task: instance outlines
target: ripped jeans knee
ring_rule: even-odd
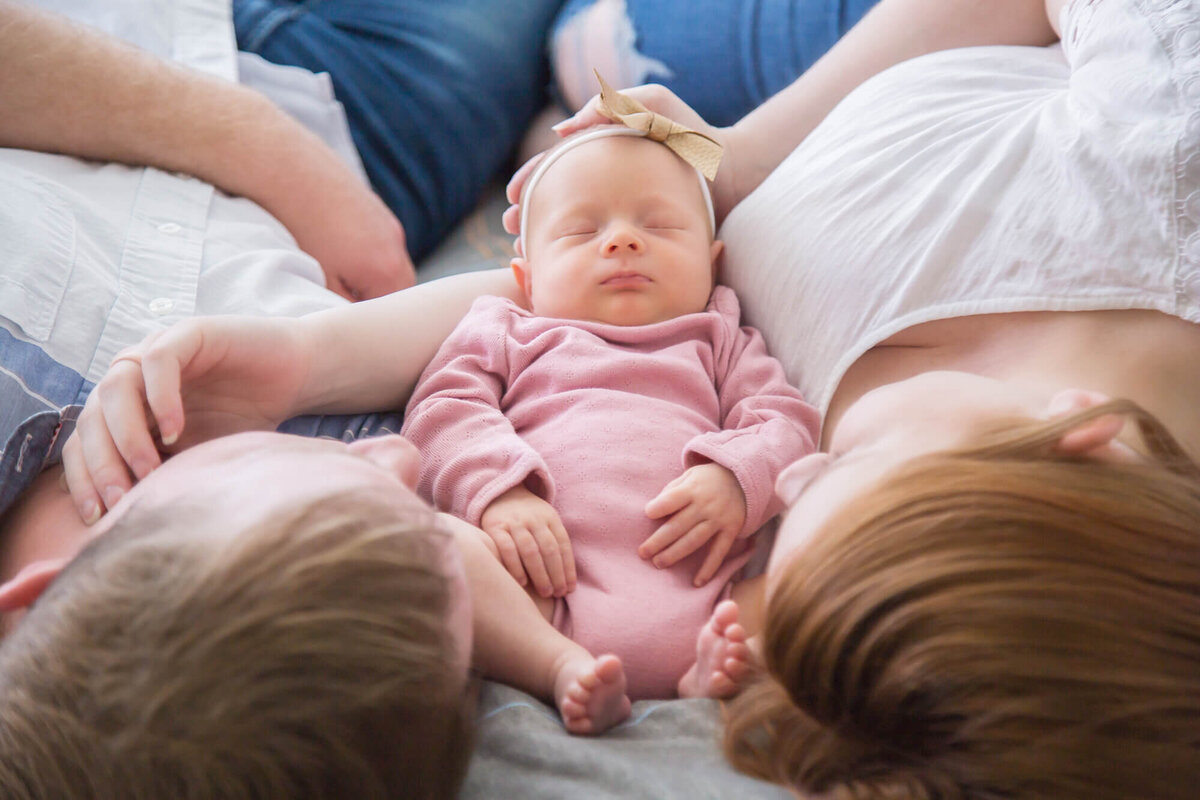
[[[554,23],[550,49],[555,88],[561,103],[574,112],[599,90],[592,71],[597,70],[617,88],[656,82],[667,86],[714,125],[729,125],[798,77],[877,1],[873,0],[585,0],[567,0]]]

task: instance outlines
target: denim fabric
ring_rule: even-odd
[[[572,58],[599,61],[586,51],[596,47],[616,48],[618,60],[631,68],[607,79],[627,84],[657,82],[673,90],[708,121],[717,125],[730,125],[801,75],[874,5],[877,0],[568,0],[556,21],[553,36],[556,79],[584,80],[587,86],[558,86],[563,95],[589,97],[597,91],[590,73],[592,64],[572,64]],[[577,39],[585,30],[592,43],[582,46]],[[581,12],[599,12],[581,25]]]
[[[484,186],[504,167],[534,113],[545,104],[548,73],[544,43],[560,0],[308,0],[233,0],[234,20],[239,48],[278,63],[330,73],[336,97],[344,105],[354,140],[373,186],[402,221],[413,259],[424,257],[475,204]]]
[[[0,431],[8,432],[0,446],[0,515],[28,487],[45,465],[60,454],[62,445],[73,427],[82,402],[94,385],[76,372],[54,361],[38,346],[22,340],[0,327]]]

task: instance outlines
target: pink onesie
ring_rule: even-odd
[[[422,452],[419,492],[436,506],[477,525],[487,505],[507,490],[522,483],[556,507],[573,545],[578,588],[559,602],[553,621],[557,628],[595,654],[614,652],[624,661],[631,698],[673,697],[678,680],[695,659],[695,637],[752,551],[747,538],[780,510],[773,492],[775,477],[786,465],[814,450],[818,414],[787,381],[755,330],[739,327],[739,305],[732,290],[717,286],[706,310],[659,323],[633,327],[539,317],[499,297],[480,298],[427,368],[408,407],[403,432]],[[734,472],[747,499],[747,519],[740,539],[711,582],[698,589],[691,584],[708,548],[662,571],[637,555],[637,548],[664,520],[649,520],[644,505],[687,468],[711,460]]]

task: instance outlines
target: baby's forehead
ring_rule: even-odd
[[[665,145],[640,135],[623,135],[613,132],[606,135],[599,135],[594,138],[568,139],[547,151],[544,157],[546,164],[540,171],[539,180],[530,182],[526,187],[527,191],[532,191],[536,184],[550,177],[559,176],[574,169],[592,165],[600,165],[605,171],[634,166],[630,162],[633,153],[637,154],[637,168],[643,170],[649,165],[664,174],[674,172],[687,177],[694,169]],[[620,132],[629,129],[615,129]]]
[[[629,181],[629,195],[644,194],[671,198],[694,197],[700,214],[706,216],[710,234],[716,230],[712,202],[704,175],[665,144],[648,138],[637,131],[617,125],[589,129],[568,138],[546,152],[525,183],[520,200],[522,212],[519,238],[524,243],[533,217],[541,217],[544,210],[532,201],[544,184],[552,184],[557,207],[577,196],[586,196],[588,180],[601,180],[610,175],[620,175]]]
[[[629,195],[650,195],[677,198],[694,196],[698,213],[705,213],[706,207],[702,178],[697,171],[665,145],[638,135],[607,135],[577,143],[569,140],[548,151],[544,165],[533,174],[523,189],[521,204],[526,211],[533,210],[531,200],[550,186],[555,194],[556,207],[577,198],[580,203],[587,203],[588,181],[619,174],[629,182],[627,189]]]

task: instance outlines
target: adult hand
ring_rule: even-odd
[[[711,541],[708,553],[694,579],[695,586],[701,586],[711,579],[721,565],[744,526],[746,517],[746,498],[733,472],[715,463],[705,463],[690,468],[666,486],[645,508],[647,516],[652,519],[670,518],[639,546],[638,554],[643,558],[652,559],[655,566],[661,568],[671,566]]]
[[[400,222],[374,192],[356,180],[344,180],[339,184],[330,180],[321,193],[297,198],[294,208],[290,203],[276,211],[303,250],[317,259],[325,274],[327,288],[352,301],[370,299],[412,286],[416,279],[414,266],[407,250],[405,232]]]
[[[558,514],[550,504],[522,486],[517,486],[501,495],[488,506],[481,517],[480,526],[496,545],[502,564],[522,587],[531,581],[541,597],[562,596],[574,590],[576,585],[576,573],[571,543]]]
[[[674,93],[661,85],[648,84],[620,91],[640,102],[649,109],[709,136],[723,145],[725,150],[717,177],[712,186],[715,213],[719,223],[736,202],[735,183],[737,169],[731,128],[717,128],[708,124],[704,119]],[[503,222],[506,231],[514,235],[520,235],[520,196],[525,183],[543,154],[538,154],[531,158],[516,171],[506,187],[506,196],[511,205],[504,211]],[[596,125],[612,124],[610,120],[600,113],[600,97],[598,92],[572,116],[554,126],[553,130],[562,138]]]
[[[87,399],[74,432],[63,447],[63,463],[69,490],[83,520],[91,524],[138,481],[162,464],[156,433],[163,452],[182,449],[195,443],[246,430],[272,430],[287,417],[308,373],[308,346],[290,320],[228,316],[186,320],[121,352]]]

